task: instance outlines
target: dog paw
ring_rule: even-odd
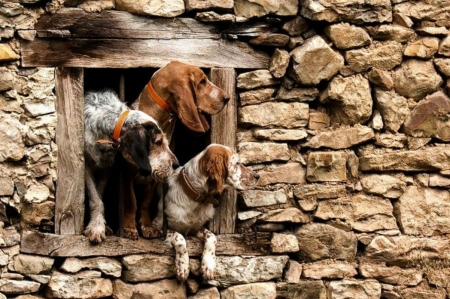
[[[97,226],[89,226],[85,228],[84,234],[87,238],[88,237],[89,240],[94,243],[99,243],[106,239],[105,231],[105,227]]]
[[[141,226],[142,236],[147,239],[151,239],[161,237],[161,235],[159,231],[156,227],[152,226]]]
[[[137,230],[133,228],[124,228],[123,231],[123,237],[132,240],[138,240],[139,235]]]
[[[201,266],[202,275],[205,280],[210,280],[214,279],[215,269],[216,263],[215,259],[215,255],[211,253],[207,253],[206,255],[205,253],[202,259]]]
[[[184,281],[188,278],[189,272],[189,257],[186,251],[184,254],[177,254],[176,256],[175,263],[176,275],[178,280],[180,281]]]

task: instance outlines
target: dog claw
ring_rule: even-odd
[[[162,236],[158,229],[156,227],[152,226],[141,226],[142,236],[147,239],[151,239],[160,237]]]
[[[89,226],[85,229],[84,234],[92,243],[99,243],[106,239],[105,230],[101,228],[97,228],[89,227]]]
[[[124,228],[123,235],[124,238],[127,238],[131,240],[138,240],[138,231],[136,229],[130,228]]]

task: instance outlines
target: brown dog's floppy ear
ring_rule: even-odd
[[[230,158],[227,151],[223,148],[219,147],[210,147],[205,153],[200,161],[202,169],[208,178],[209,188],[213,191],[217,191],[220,195],[224,188],[225,181],[228,175],[228,167]]]
[[[174,97],[178,116],[184,125],[191,130],[195,132],[204,133],[210,129],[208,122],[204,116],[198,111],[195,101],[195,89],[193,83],[194,77],[191,73],[189,80],[180,84],[175,84],[172,90],[172,96]]]

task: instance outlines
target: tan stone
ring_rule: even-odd
[[[362,177],[360,181],[364,192],[381,196],[388,198],[398,198],[404,193],[406,186],[406,182],[395,177],[390,175],[382,174],[367,174]]]
[[[303,127],[307,125],[309,116],[309,108],[308,104],[295,102],[291,103],[277,102],[268,102],[258,105],[253,105],[242,107],[238,112],[238,118],[241,124],[258,126],[263,127],[281,127],[289,129]]]
[[[11,270],[23,274],[44,274],[49,273],[52,267],[54,262],[53,258],[37,256],[22,254],[14,256],[10,271]]]
[[[296,16],[298,12],[299,6],[299,0],[279,0],[279,7],[277,11],[274,13],[278,16]]]
[[[139,283],[134,286],[133,294],[131,298],[136,299],[145,299],[149,298],[160,299],[170,298],[183,299],[187,298],[186,293],[186,289],[185,284],[178,281],[174,279],[172,280],[164,279],[156,282],[150,283]]]
[[[381,88],[386,90],[390,90],[394,87],[394,83],[391,74],[387,71],[380,70],[376,68],[372,68],[370,72],[368,77],[369,81]]]
[[[282,233],[274,233],[271,240],[271,252],[274,253],[281,253],[296,252],[299,250],[298,241],[295,235]]]
[[[296,81],[305,85],[315,85],[319,83],[323,80],[327,80],[334,76],[344,65],[344,59],[339,53],[332,50],[324,40],[324,39],[319,36],[315,36],[310,38],[302,45],[294,49],[291,53],[293,64],[290,72]],[[321,56],[321,60],[317,60],[317,56]]]
[[[406,28],[405,26],[386,24],[384,24],[377,27],[372,27],[371,34],[375,40],[389,40],[398,42],[403,43],[407,42],[412,39],[415,35],[414,29]]]
[[[122,266],[120,262],[114,259],[105,257],[96,257],[94,258],[85,259],[71,258],[67,258],[61,267],[61,269],[67,272],[71,273],[75,273],[80,271],[80,270],[85,268],[99,270],[103,273],[115,277],[120,277],[122,270]]]
[[[448,177],[437,174],[430,174],[429,185],[431,187],[446,187],[446,188],[450,187],[450,178]]]
[[[338,279],[349,278],[353,277],[357,275],[356,266],[355,264],[346,263],[329,261],[330,262],[321,262],[305,264],[303,266],[303,270],[302,277],[309,279]]]
[[[406,15],[402,13],[396,13],[393,15],[393,19],[394,23],[398,24],[405,27],[410,28],[414,25],[414,22]]]
[[[0,61],[3,62],[18,60],[21,57],[15,52],[14,52],[10,45],[5,43],[0,43]]]
[[[376,106],[380,112],[383,119],[384,125],[387,130],[391,132],[397,132],[403,124],[410,113],[407,99],[397,94],[391,90],[387,91],[377,88],[375,90],[375,100]]]
[[[430,141],[431,141],[431,138],[421,138],[409,137],[408,135],[408,149],[411,150],[415,150],[420,148],[424,146]]]
[[[369,81],[359,74],[348,77],[335,76],[329,84],[326,90],[320,95],[320,102],[329,104],[328,108],[332,122],[336,123],[353,125],[355,124],[364,123],[370,119],[372,112],[373,103]]]
[[[45,201],[49,198],[50,194],[50,191],[48,187],[42,184],[35,184],[28,187],[24,198],[27,203],[41,203]]]
[[[108,279],[101,278],[101,272],[93,271],[86,271],[71,275],[64,274],[53,270],[46,293],[47,298],[77,298],[81,299],[96,298],[111,296],[113,291],[112,282]]]
[[[379,130],[383,129],[384,125],[383,119],[379,110],[377,109],[375,109],[373,113],[372,117],[369,123],[369,126],[375,130],[379,131]]]
[[[237,16],[242,17],[248,18],[257,17],[261,17],[267,15],[267,14],[276,12],[279,8],[279,1],[273,0],[234,0],[234,12]]]
[[[399,65],[402,61],[402,52],[403,48],[401,44],[397,42],[393,41],[387,41],[385,42],[374,42],[367,48],[351,50],[347,51],[345,55],[345,59],[353,70],[357,72],[362,72],[369,69],[374,67],[383,70],[389,70]]]
[[[310,198],[319,199],[328,199],[341,197],[346,194],[346,190],[344,185],[328,185],[310,184],[308,185],[297,186],[294,190],[294,194],[296,198],[301,199],[306,199]]]
[[[316,110],[310,109],[309,115],[310,115],[308,124],[308,128],[312,130],[320,130],[326,128],[330,126],[330,117],[324,112]]]
[[[276,90],[277,89],[271,88],[266,88],[264,89],[257,89],[244,92],[240,93],[240,100],[241,106],[256,104],[259,104],[265,102],[270,101]]]
[[[300,277],[302,273],[302,264],[301,264],[296,261],[291,259],[287,264],[285,273],[284,277],[284,281],[288,283],[294,283],[296,284],[300,282]]]
[[[282,87],[278,90],[278,91],[276,95],[276,99],[288,101],[294,101],[307,102],[314,101],[319,95],[319,91],[315,88],[295,88],[289,89]]]
[[[255,138],[264,140],[277,141],[296,141],[304,139],[306,139],[308,135],[306,131],[305,130],[273,129],[257,129],[252,131],[252,133]]]
[[[304,18],[300,16],[297,16],[291,20],[284,23],[282,27],[282,29],[286,31],[290,36],[298,36],[310,29],[309,28],[309,26],[308,21]]]
[[[220,294],[217,288],[215,287],[210,287],[212,288],[203,289],[199,290],[196,294],[193,295],[188,297],[188,299],[221,299]]]
[[[445,76],[450,77],[450,58],[435,58],[434,61],[434,63],[440,72],[444,74]]]
[[[247,164],[253,164],[278,160],[281,161],[288,161],[290,157],[289,149],[286,143],[271,143],[243,142],[238,145],[238,151],[240,155],[242,163]]]
[[[440,42],[439,47],[438,54],[440,54],[448,57],[449,55],[450,57],[450,35],[449,35],[446,37]]]
[[[290,207],[290,208],[271,210],[259,217],[259,220],[263,222],[274,222],[279,223],[277,222],[298,223],[307,223],[311,221],[310,217],[311,216],[294,207]]]
[[[302,146],[309,147],[316,149],[323,147],[335,149],[345,149],[365,142],[374,138],[374,133],[372,129],[368,127],[362,126],[355,126],[353,127],[343,127],[336,129],[328,131],[319,132],[314,136],[305,144]]]
[[[161,256],[149,254],[145,254],[143,255],[134,255],[124,256],[122,259],[122,264],[124,268],[122,275],[122,279],[127,282],[140,282],[151,281],[175,276],[174,271],[174,257],[170,256]]]
[[[276,47],[284,47],[289,41],[289,36],[284,34],[276,33],[263,33],[249,40],[249,43],[253,45],[271,46]],[[274,77],[278,78],[280,77],[278,77],[274,75]]]
[[[326,291],[326,287],[322,281],[301,280],[297,283],[291,283],[279,282],[276,284],[277,290],[277,294],[278,298],[298,298],[299,294],[301,294],[299,298],[306,298],[327,299]]]
[[[305,184],[305,171],[299,163],[287,163],[287,164],[271,167],[265,169],[258,172],[260,176],[258,183],[259,186],[263,186],[271,184],[283,183],[288,184]]]
[[[242,191],[242,201],[245,207],[250,208],[268,206],[277,204],[286,203],[287,197],[285,191],[283,189],[275,191],[253,190]]]
[[[274,77],[276,78],[280,78],[284,76],[288,67],[290,59],[290,55],[289,54],[286,50],[281,49],[275,49],[274,53],[270,59],[269,70]]]
[[[0,177],[0,196],[12,196],[14,193],[14,183],[12,179],[8,177]]]
[[[331,294],[331,298],[336,299],[353,298],[364,299],[381,298],[381,286],[379,282],[375,280],[371,279],[363,280],[348,280],[347,279],[340,281],[331,281],[329,287],[329,293]]]
[[[40,283],[24,280],[18,280],[0,279],[0,294],[14,295],[18,295],[20,294],[37,292],[38,291],[40,287]]]
[[[209,11],[205,12],[200,12],[196,13],[195,18],[197,20],[201,22],[210,22],[215,23],[213,22],[224,23],[232,23],[236,22],[236,16],[233,14],[219,14],[213,11]]]
[[[446,36],[449,32],[447,28],[443,26],[439,27],[428,26],[424,26],[416,29],[416,32],[421,35],[440,36]]]
[[[342,23],[340,24],[334,24],[326,28],[325,32],[327,35],[339,49],[349,49],[358,48],[369,45],[371,41],[370,37],[364,29],[347,23]]]
[[[25,227],[31,227],[40,225],[42,221],[51,221],[54,216],[54,211],[55,203],[52,201],[44,201],[44,202],[37,204],[24,203],[22,206],[21,215],[21,219]]]
[[[275,299],[277,296],[276,287],[274,282],[266,282],[262,283],[257,283],[232,286],[222,291],[220,298],[225,299],[253,298],[270,299]]]
[[[421,0],[416,2],[406,2],[400,3],[394,6],[394,13],[401,13],[409,17],[414,20],[427,20],[432,21],[443,20],[447,19],[450,12],[450,8],[448,5],[447,1],[434,1],[430,2]]]
[[[307,169],[307,177],[306,177],[309,182],[331,182],[344,181],[347,179],[346,170],[346,164],[347,154],[343,152],[312,152],[308,154]]]
[[[0,67],[0,91],[4,91],[12,89],[14,86],[15,77],[15,73],[9,69],[5,67]]]
[[[164,17],[175,17],[180,15],[185,12],[185,4],[183,0],[175,0],[171,1],[159,0],[115,0],[115,9],[119,10],[137,14]]]
[[[266,87],[276,85],[280,82],[278,79],[273,77],[269,70],[257,70],[254,71],[243,73],[237,76],[237,88],[246,89],[253,89],[261,87]]]
[[[445,299],[446,297],[445,293],[440,289],[423,289],[425,288],[418,286],[420,287],[412,288],[408,288],[400,290],[400,294],[402,299]]]
[[[439,43],[439,39],[434,37],[425,37],[409,43],[408,44],[404,51],[404,55],[410,57],[417,57],[426,59],[429,58],[433,57],[433,55],[437,52]]]
[[[187,11],[198,10],[210,10],[233,9],[234,5],[233,0],[187,0],[185,1],[186,9]]]
[[[393,148],[404,148],[407,142],[407,136],[403,134],[395,133],[397,134],[385,133],[379,133],[375,134],[375,144],[382,147]]]
[[[21,123],[17,120],[10,118],[3,118],[0,122],[0,162],[9,161],[17,161],[21,160],[24,156],[25,152],[25,147],[24,142],[22,136],[22,127]]]
[[[392,284],[399,285],[416,286],[422,281],[423,275],[422,271],[418,269],[413,268],[409,269],[403,269],[397,266],[389,267],[384,265],[376,264],[364,263],[359,265],[359,271],[361,275],[365,278],[371,278],[376,279],[382,282]]]

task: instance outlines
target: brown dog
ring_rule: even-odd
[[[141,93],[138,99],[130,106],[134,109],[138,109],[153,117],[158,123],[170,142],[173,131],[176,117],[190,130],[199,133],[206,133],[209,129],[209,125],[203,113],[210,115],[216,114],[222,110],[230,98],[227,93],[210,82],[205,74],[200,68],[179,62],[173,61],[157,71],[152,77]],[[124,190],[125,194],[124,211],[124,237],[134,240],[138,238],[138,232],[136,226],[136,218],[137,206],[133,183],[140,180],[139,174],[135,166],[127,162],[127,168],[124,174]],[[139,223],[143,238],[158,237],[159,230],[153,227],[150,215],[150,205],[157,181],[153,180],[146,183],[143,202],[140,209]]]

